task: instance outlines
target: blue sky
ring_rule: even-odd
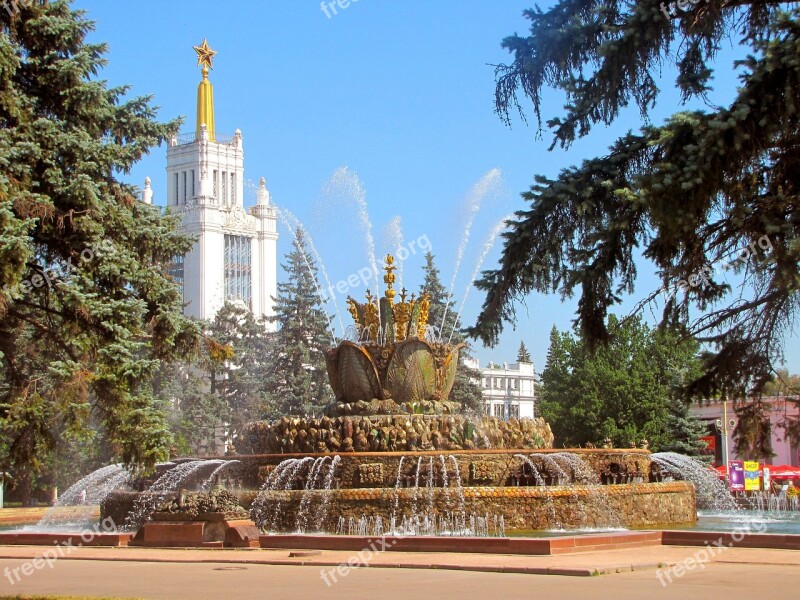
[[[568,150],[547,151],[551,138],[537,139],[536,129],[517,120],[509,128],[493,113],[494,73],[491,65],[509,61],[500,41],[511,33],[529,30],[520,13],[534,4],[529,0],[460,1],[450,0],[359,0],[327,17],[317,0],[243,0],[233,3],[185,0],[124,2],[75,0],[74,7],[86,9],[97,25],[91,40],[109,42],[108,66],[100,75],[112,85],[131,84],[133,95],[153,95],[162,121],[183,115],[187,132],[195,129],[196,88],[201,78],[192,47],[206,38],[218,53],[210,79],[214,83],[217,132],[230,134],[241,128],[244,137],[246,178],[254,182],[265,176],[275,204],[290,210],[310,231],[333,284],[369,264],[355,203],[325,190],[334,173],[346,166],[363,186],[379,257],[389,243],[383,227],[399,215],[406,246],[420,237],[429,240],[446,284],[450,284],[466,224],[472,188],[493,169],[500,169],[502,185],[492,187],[475,219],[453,292],[459,306],[488,235],[503,217],[526,206],[519,197],[537,173],[555,177],[560,169],[605,151],[616,136],[640,125],[634,110],[610,128],[600,128]],[[550,328],[570,329],[577,301],[533,294],[519,307],[517,329],[507,327],[496,349],[474,348],[481,361],[514,362],[520,339],[525,341],[539,370],[544,366]],[[165,203],[165,148],[156,148],[126,178],[139,186],[150,175],[159,205]],[[671,80],[664,80],[664,93],[652,118],[656,121],[680,108]],[[416,291],[421,281],[422,254],[417,253],[404,262],[405,286]],[[735,87],[729,63],[723,66],[717,98],[723,102]],[[462,320],[473,323],[483,296],[474,289],[467,299]],[[786,351],[790,370],[800,372],[800,352],[795,335]],[[636,293],[651,289],[655,281],[645,266]],[[548,93],[548,116],[558,115],[562,99]],[[281,226],[280,257],[291,248],[288,230]],[[496,265],[500,243],[489,252],[483,267]],[[634,304],[626,300],[619,313]],[[363,288],[349,291],[359,297]],[[255,203],[252,192],[245,204]]]

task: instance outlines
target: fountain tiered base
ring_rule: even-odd
[[[361,535],[402,535],[497,536],[535,530],[594,530],[649,527],[696,521],[695,486],[688,482],[672,480],[651,458],[647,450],[552,450],[486,449],[480,450],[397,452],[366,452],[339,454],[269,454],[237,457],[238,463],[220,472],[215,484],[233,490],[241,506],[246,507],[253,522],[264,531],[274,533],[331,533]],[[124,523],[144,505],[155,506],[154,493],[161,502],[161,492],[113,492],[102,505],[102,515]],[[174,509],[172,519],[180,518],[180,510]],[[163,522],[161,512],[152,517]]]

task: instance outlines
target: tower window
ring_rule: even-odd
[[[183,173],[183,201],[185,205],[187,198],[188,187],[187,184],[187,173],[185,170]]]
[[[212,194],[215,200],[219,201],[218,194],[218,171],[214,169],[213,174],[213,192]]]
[[[191,196],[193,199],[196,195],[195,184],[195,171],[191,169]]]
[[[225,235],[224,267],[225,297],[226,301],[242,300],[246,306],[251,307],[251,262],[252,248],[251,239],[243,236]]]
[[[230,173],[230,187],[231,205],[235,205],[237,201],[236,192],[236,184],[235,173]]]
[[[167,273],[180,288],[181,297],[184,298],[184,255],[176,255],[167,268]]]
[[[222,183],[222,203],[227,206],[228,203],[227,188],[227,173],[222,171],[221,175]]]
[[[174,176],[174,203],[178,205],[179,193],[179,178],[177,173],[175,173]]]

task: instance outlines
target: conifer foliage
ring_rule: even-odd
[[[0,470],[12,469],[18,481],[29,483],[62,440],[86,435],[93,420],[118,461],[145,468],[166,457],[171,439],[164,411],[153,399],[152,374],[159,362],[190,350],[197,342],[197,328],[183,317],[180,291],[161,267],[190,248],[190,241],[176,233],[175,221],[161,216],[159,209],[136,201],[137,191],[117,178],[178,128],[178,122],[158,123],[149,98],[126,98],[127,87],[109,89],[97,76],[105,61],[103,44],[88,44],[85,38],[94,26],[78,11],[72,11],[67,1],[18,3],[16,12],[0,10],[0,303]]]
[[[684,101],[706,97],[716,66],[719,49],[725,45],[744,47],[743,58],[733,66],[741,84],[724,106],[678,112],[658,126],[649,124],[614,141],[607,154],[562,171],[554,180],[540,175],[524,197],[531,205],[511,223],[498,269],[485,272],[478,286],[488,293],[476,326],[470,332],[487,343],[495,343],[505,321],[514,321],[514,300],[534,291],[579,296],[577,322],[590,347],[608,341],[607,314],[623,293],[633,293],[639,253],[654,264],[664,289],[642,294],[642,306],[659,297],[663,324],[680,326],[710,346],[703,374],[688,388],[707,397],[720,388],[743,395],[745,385],[757,388],[765,383],[782,350],[784,333],[791,327],[800,299],[800,176],[800,55],[800,10],[794,4],[753,2],[699,3],[666,15],[659,0],[628,2],[562,0],[549,10],[526,10],[531,35],[507,37],[502,44],[513,56],[513,63],[497,67],[496,108],[505,121],[529,99],[541,131],[544,91],[551,86],[566,94],[565,114],[546,120],[555,145],[567,147],[598,125],[611,124],[630,103],[637,106],[645,120],[659,95],[658,78],[663,65],[675,62],[676,82]]]
[[[532,363],[531,356],[523,340],[522,342],[521,340],[520,345],[518,352],[517,361],[521,363]]]
[[[320,299],[317,266],[307,250],[302,229],[297,229],[294,235],[293,249],[287,256],[287,262],[282,266],[287,275],[287,281],[278,284],[278,294],[275,300],[275,316],[268,319],[277,326],[273,345],[272,372],[267,387],[276,411],[276,415],[319,415],[324,407],[332,400],[332,393],[328,381],[325,354],[335,343],[331,336],[329,320]]]
[[[681,386],[699,371],[696,343],[692,341],[680,342],[675,334],[651,329],[638,318],[621,320],[612,315],[607,326],[613,334],[612,342],[592,353],[588,351],[585,341],[569,332],[561,332],[553,327],[539,395],[538,411],[550,424],[558,444],[569,447],[600,443],[606,438],[610,438],[616,447],[627,447],[647,439],[653,449],[677,451],[690,454],[697,454],[706,445],[699,439],[705,435],[704,425],[689,413],[689,405],[678,393]]]

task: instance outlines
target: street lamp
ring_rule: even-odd
[[[729,428],[734,428],[738,422],[734,418],[728,419],[727,412],[727,399],[724,391],[722,394],[722,419],[717,419],[715,422],[716,429],[721,433],[722,443],[722,456],[723,466],[728,467],[729,463],[729,445],[728,440],[729,432]]]

